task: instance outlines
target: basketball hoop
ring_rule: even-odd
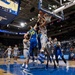
[[[38,9],[43,11],[53,16],[62,20],[64,20],[64,14],[63,10],[64,10],[74,5],[75,5],[75,0],[69,0],[69,2],[63,3],[62,0],[60,0],[59,5],[61,5],[56,8],[53,8],[54,5],[50,4],[52,2],[49,3],[50,7],[51,8],[46,8],[48,5],[49,4],[43,1],[45,0],[39,0],[39,5]],[[53,0],[53,1],[54,1],[55,0]],[[46,7],[45,8],[45,6],[46,6]],[[52,9],[54,10],[51,10]]]

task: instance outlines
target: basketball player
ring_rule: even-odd
[[[47,31],[46,27],[47,23],[46,19],[44,17],[44,13],[41,11],[39,11],[40,16],[39,14],[38,18],[39,24],[39,28],[41,32],[41,38],[40,36],[41,42],[41,49],[42,51],[46,51],[47,55],[47,59],[48,57],[50,60],[50,55],[48,50],[47,49],[47,39],[48,41],[47,35]],[[48,67],[48,64],[45,66]]]
[[[22,69],[23,68],[27,69],[28,67],[29,59],[30,55],[29,51],[30,45],[29,36],[26,32],[26,34],[24,34],[23,45],[24,48],[23,53],[24,55],[25,61],[22,65]]]
[[[56,65],[54,57],[53,59],[54,53],[53,54],[54,51],[53,42],[51,37],[48,38],[47,47],[50,54],[51,59],[51,63],[53,60],[54,66],[55,69],[56,67]],[[47,65],[48,65],[49,59],[48,57]]]
[[[8,62],[10,62],[10,56],[11,58],[12,49],[10,45],[4,53],[3,56],[7,53],[8,55]]]
[[[28,33],[30,36],[30,56],[32,56],[32,59],[34,63],[34,59],[36,62],[35,58],[36,60],[38,50],[37,49],[38,42],[37,41],[37,31],[36,33],[37,27],[37,23],[34,27],[30,26],[30,31],[29,29]]]
[[[46,13],[45,12],[44,17],[46,21],[46,24],[50,23],[51,21],[52,16],[50,16]]]
[[[18,46],[16,44],[15,47],[13,49],[14,59],[14,63],[18,62],[17,61],[18,53]]]
[[[59,41],[58,42],[57,38],[55,38],[53,43],[54,45],[54,52],[57,64],[57,67],[59,67],[59,61],[58,56],[60,56],[64,62],[66,64],[67,64],[66,60],[65,60],[61,51],[61,45]]]

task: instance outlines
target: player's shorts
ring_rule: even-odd
[[[30,41],[30,54],[31,56],[35,55],[36,57],[37,53],[37,43],[38,45],[37,40],[36,38],[31,38]]]
[[[58,48],[57,52],[57,56],[61,55],[60,56],[62,57],[63,56],[60,48],[59,50]]]
[[[31,38],[30,41],[30,48],[33,48],[37,46],[37,39],[35,38]]]
[[[29,50],[25,49],[23,51],[24,57],[25,59],[29,59],[30,53],[29,55]]]
[[[61,56],[62,58],[63,55],[61,51],[61,48],[57,48],[56,46],[55,51],[55,55],[57,56]]]
[[[42,34],[40,38],[41,42],[41,47],[46,47],[47,43],[47,35],[46,34]]]
[[[8,53],[8,56],[11,56],[11,53]]]
[[[10,60],[11,54],[11,53],[8,53],[8,57]]]
[[[19,55],[18,54],[17,52],[14,52],[14,55],[15,57]]]

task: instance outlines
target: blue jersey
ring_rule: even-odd
[[[37,33],[36,32],[33,28],[29,30],[30,38],[30,54],[33,55],[33,50],[36,46],[37,48]]]
[[[54,45],[55,50],[54,51],[55,55],[57,55],[58,57],[58,55],[62,56],[61,47],[56,45],[59,43],[58,42],[55,44]]]
[[[31,37],[32,38],[36,38],[37,36],[37,35],[36,31],[32,28],[29,32],[29,33]]]

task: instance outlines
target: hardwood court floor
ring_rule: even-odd
[[[68,61],[69,63],[70,68],[71,67],[75,67],[75,60],[70,61],[72,60]],[[3,58],[0,58],[0,65],[1,65],[5,64],[5,62]],[[19,59],[16,61],[20,64],[22,64],[24,61],[24,59]],[[15,59],[11,58],[10,64],[14,64],[14,60]],[[8,61],[6,61],[6,63],[7,65]],[[51,62],[50,65],[52,65]],[[62,65],[61,63],[60,65]],[[31,60],[30,61],[31,63]],[[61,62],[61,61],[60,60],[60,62]],[[46,62],[45,61],[45,63],[46,63]]]
[[[11,72],[6,72],[6,70],[5,69],[0,68],[0,75],[15,75],[15,74],[11,73]],[[3,58],[0,59],[0,65],[1,65],[1,67],[4,67],[4,65],[7,65],[9,63],[6,61],[6,64]],[[75,67],[75,61],[68,61],[69,64],[69,67]],[[17,60],[18,64],[22,64],[24,62],[24,59],[19,59]],[[16,72],[17,74],[16,75],[22,75],[22,73],[20,73],[18,74],[18,73],[20,70],[17,70],[19,68],[17,67],[17,69],[14,70],[15,71],[16,70]],[[10,64],[14,64],[14,59],[12,57],[10,62]],[[62,61],[60,61],[60,64],[61,66],[65,66],[65,64]],[[51,75],[56,75],[56,73],[58,74],[56,71],[54,74],[51,73]],[[33,75],[37,75],[37,73],[34,73]],[[54,65],[51,62],[50,65]],[[72,74],[70,75],[74,75],[75,73]],[[75,69],[73,70],[74,73]],[[30,60],[30,63],[31,63],[31,60]],[[63,74],[63,75],[66,75],[66,74]],[[61,74],[60,72],[59,75]],[[61,67],[60,69],[62,69]],[[63,71],[61,71],[62,73]],[[46,75],[48,75],[47,73]],[[46,62],[44,63],[45,64]],[[13,65],[10,65],[13,66]],[[30,74],[27,74],[30,75]],[[11,69],[11,67],[10,68]],[[17,72],[17,71],[19,71]],[[20,67],[19,67],[20,68]],[[71,70],[70,70],[71,71]],[[45,73],[44,73],[45,74]]]

